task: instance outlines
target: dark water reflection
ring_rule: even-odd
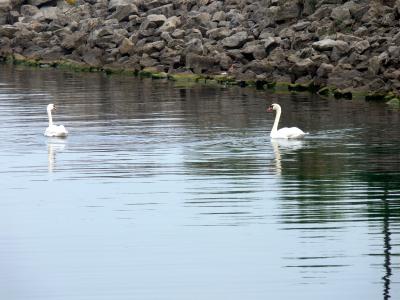
[[[330,100],[307,95],[274,95],[249,89],[202,86],[104,75],[71,73],[58,70],[34,70],[0,66],[0,186],[2,193],[0,204],[0,297],[6,299],[319,299],[396,299],[400,294],[399,274],[400,198],[400,113],[378,103]],[[276,100],[284,107],[282,125],[295,125],[311,133],[304,141],[270,141],[268,133],[274,119],[265,112],[266,105]],[[54,120],[71,131],[67,139],[47,139],[42,134],[48,122],[44,107],[52,101],[59,107]]]

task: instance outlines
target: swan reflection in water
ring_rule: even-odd
[[[66,144],[65,140],[58,139],[54,138],[55,139],[49,139],[47,143],[48,155],[48,172],[51,173],[54,171],[56,164],[56,157],[58,152],[62,152],[65,148]]]
[[[281,152],[297,150],[301,149],[304,145],[304,141],[302,140],[290,139],[273,139],[272,137],[271,142],[273,149],[275,160],[275,167],[276,173],[277,175],[281,175],[282,171],[282,163]]]

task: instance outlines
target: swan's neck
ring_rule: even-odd
[[[52,126],[53,124],[52,116],[51,111],[50,109],[47,110],[48,116],[49,126]]]
[[[277,109],[275,118],[274,123],[272,128],[271,133],[277,132],[278,128],[278,126],[281,114],[281,109],[279,106]]]

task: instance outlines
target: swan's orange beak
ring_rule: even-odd
[[[56,111],[57,110],[55,106],[52,108]]]
[[[272,112],[273,110],[272,106],[269,106],[266,111],[268,112]]]

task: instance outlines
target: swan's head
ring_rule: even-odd
[[[272,104],[268,107],[267,112],[272,112],[273,110],[277,110],[281,109],[280,105],[275,103]]]
[[[47,111],[49,111],[56,110],[56,108],[54,104],[48,104],[47,107]]]

